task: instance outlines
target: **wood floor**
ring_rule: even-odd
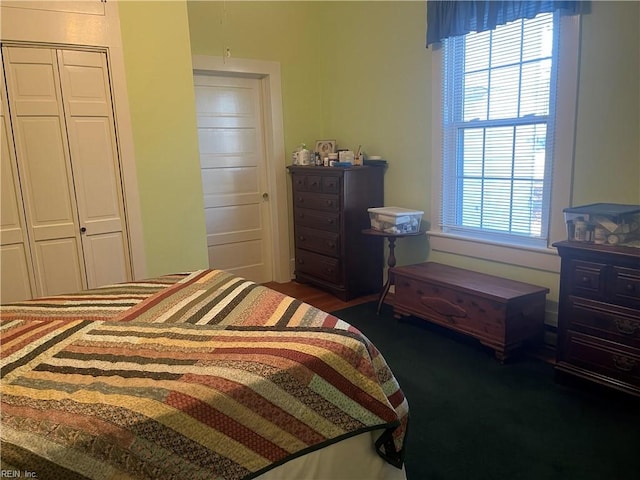
[[[310,304],[323,311],[330,312],[355,305],[371,301],[377,301],[378,294],[369,295],[353,299],[347,302],[341,300],[327,292],[307,284],[299,283],[295,281],[284,283],[269,282],[264,284],[265,286]]]

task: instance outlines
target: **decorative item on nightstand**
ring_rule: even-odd
[[[369,208],[368,210],[372,229],[394,234],[400,234],[415,233],[419,232],[422,217],[424,211],[413,210],[405,208],[392,206],[388,207]]]

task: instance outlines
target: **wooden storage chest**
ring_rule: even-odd
[[[394,312],[398,318],[405,315],[413,315],[475,338],[495,351],[496,358],[502,363],[511,352],[529,340],[541,342],[544,325],[545,298],[550,289],[432,262],[396,267],[390,270],[395,285]]]

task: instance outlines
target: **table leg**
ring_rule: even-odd
[[[387,265],[388,263],[388,267],[393,267],[396,265],[395,250],[395,244],[396,238],[392,237],[388,237],[389,243],[389,255]]]
[[[392,283],[392,275],[388,268],[387,273],[387,280],[381,293],[378,302],[377,310],[377,314],[380,314],[381,307],[388,292]],[[391,268],[396,265],[395,250],[395,244],[396,238],[392,237],[388,237],[389,243],[389,254],[387,262],[388,267]]]
[[[389,292],[389,288],[391,288],[391,283],[389,279],[389,277],[387,277],[387,281],[384,285],[384,287],[380,293],[380,297],[378,300],[378,307],[376,311],[376,314],[380,315],[380,310],[382,307],[383,302],[384,304],[384,297],[386,297]]]

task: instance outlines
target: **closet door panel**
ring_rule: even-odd
[[[63,51],[58,52],[62,89],[69,135],[69,141],[80,224],[83,230],[82,239],[88,283],[90,288],[108,283],[122,282],[131,279],[126,230],[124,219],[122,192],[112,110],[105,55],[98,52]]]
[[[79,246],[75,238],[62,238],[36,242],[35,248],[36,280],[39,288],[45,296],[77,292],[85,288],[83,281],[84,277],[83,266],[80,262],[80,258],[77,254]]]
[[[6,123],[4,115],[0,119],[2,131],[0,159],[1,164],[0,177],[0,236],[2,245],[18,243],[25,241],[25,236],[21,219],[21,210],[22,206],[20,192],[16,187],[17,183],[14,170],[12,165],[13,157],[10,153],[9,143],[12,139]]]
[[[11,94],[11,107],[17,115],[24,116],[34,115],[39,116],[45,115],[58,116],[59,112],[57,76],[55,72],[54,51],[47,49],[11,47],[3,50],[5,58],[10,70],[7,74],[8,87]]]
[[[110,129],[108,119],[100,118],[80,118],[71,118],[69,125],[69,134],[74,170],[74,176],[79,215],[81,220],[81,226],[86,228],[86,235],[94,235],[122,230],[122,224],[118,191],[119,186],[116,166],[113,162],[114,153],[109,139]]]
[[[16,302],[32,298],[34,291],[34,284],[33,271],[25,225],[24,212],[15,156],[13,134],[8,114],[8,107],[3,70],[0,65],[0,210],[0,303]]]
[[[18,134],[17,141],[26,203],[35,242],[54,238],[74,236],[77,230],[69,179],[59,118],[54,117],[19,117],[16,130]]]
[[[31,283],[30,263],[24,242],[0,246],[0,280],[1,284],[0,299],[1,304],[26,300],[33,298]]]
[[[111,110],[110,92],[104,53],[63,50],[58,52],[65,104],[68,109],[68,115],[76,116],[108,117],[112,115]]]
[[[51,295],[85,289],[83,266],[78,261],[82,257],[77,220],[68,173],[67,164],[61,135],[59,118],[51,117],[31,117],[19,118],[17,124],[17,141],[23,185],[24,198],[35,257],[37,295]]]
[[[122,282],[123,278],[127,279],[127,260],[124,255],[123,245],[125,244],[125,239],[121,232],[113,232],[100,235],[87,236],[84,240],[83,244],[87,268],[86,268],[88,284],[98,286]]]
[[[2,0],[3,6],[26,9],[54,11],[57,12],[68,12],[93,15],[105,15],[105,10],[104,3],[100,1],[72,0],[31,0],[27,2],[23,0]]]

